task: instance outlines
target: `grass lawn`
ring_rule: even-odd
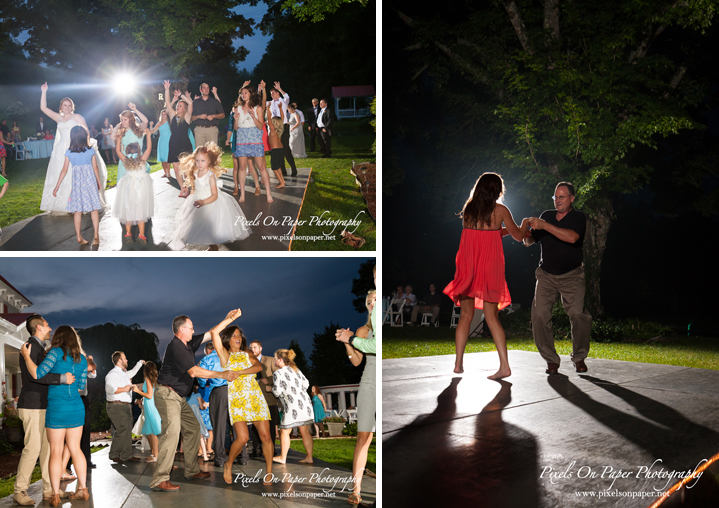
[[[335,226],[319,226],[310,222],[320,220],[347,221],[355,219],[361,223],[358,228],[348,227],[348,231],[353,232],[367,241],[360,251],[376,251],[376,225],[367,212],[366,204],[350,170],[353,161],[364,162],[377,160],[371,150],[375,136],[362,121],[345,120],[336,123],[337,128],[333,130],[332,146],[333,156],[329,159],[322,159],[318,151],[310,154],[308,159],[297,159],[296,164],[301,167],[311,167],[314,182],[309,183],[299,220],[306,222],[296,228],[295,236],[320,236],[324,233],[331,233]],[[40,208],[45,176],[49,159],[38,159],[23,161],[16,161],[7,159],[7,172],[10,185],[6,194],[0,203],[0,228],[41,213]],[[341,225],[334,229],[335,240],[293,240],[291,250],[314,250],[318,251],[337,250],[357,250],[340,242]],[[108,164],[108,188],[116,184],[117,164]],[[233,165],[229,147],[222,157],[223,166],[231,169]],[[161,170],[161,164],[153,164],[152,172]],[[151,163],[155,161],[154,155],[149,158]],[[224,147],[224,138],[219,141]],[[269,155],[266,159],[269,168]]]
[[[597,358],[680,366],[719,370],[719,338],[676,336],[665,341],[650,343],[607,343],[591,342],[589,357]],[[455,354],[454,330],[447,327],[434,328],[416,327],[393,328],[383,326],[382,355],[383,359]],[[507,334],[507,346],[509,350],[538,351],[530,334]],[[466,348],[466,353],[496,351],[491,338],[470,338]],[[569,355],[572,350],[571,340],[557,339],[555,343],[558,354]]]
[[[336,439],[313,439],[313,458],[325,461],[347,469],[352,471],[352,460],[356,442],[356,438],[340,438]],[[373,472],[377,473],[376,464],[376,438],[373,438],[372,443],[369,448],[366,468]],[[303,445],[301,439],[292,439],[290,448],[306,455],[306,450]]]

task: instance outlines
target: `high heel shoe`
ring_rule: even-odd
[[[87,488],[83,488],[83,489],[78,488],[75,493],[71,494],[68,498],[72,500],[88,500],[90,496]]]

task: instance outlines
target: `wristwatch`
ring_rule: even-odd
[[[348,340],[348,344],[351,346],[353,346],[353,341],[355,338],[354,334],[353,336],[351,336]]]

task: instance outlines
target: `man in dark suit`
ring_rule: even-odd
[[[43,119],[45,118],[41,116],[36,124],[35,129],[35,133],[45,133],[45,132],[48,128],[47,122]]]
[[[323,98],[320,102],[320,112],[317,119],[317,129],[319,137],[320,149],[323,153],[323,158],[330,158],[332,153],[331,146],[331,126],[333,122],[331,111],[327,104],[326,100]]]
[[[262,370],[257,374],[258,382],[267,402],[270,412],[271,419],[270,424],[270,436],[274,447],[276,436],[276,428],[279,423],[279,415],[278,411],[277,400],[272,392],[273,382],[273,374],[278,368],[274,361],[274,358],[262,355],[262,346],[261,342],[256,340],[250,343],[250,348],[262,365]],[[253,443],[254,445],[253,456],[262,456],[261,450],[258,447],[261,443],[259,435],[253,424]],[[273,456],[278,454],[273,449]]]
[[[48,385],[71,384],[75,381],[72,373],[60,374],[50,373],[37,380],[30,376],[24,358],[20,355],[20,366],[22,381],[22,387],[18,402],[18,416],[22,421],[25,434],[25,444],[18,466],[13,498],[14,503],[24,506],[30,506],[35,504],[26,492],[29,487],[33,470],[39,456],[43,485],[43,500],[50,500],[53,494],[49,476],[49,444],[45,430],[45,419],[48,402]],[[36,365],[40,365],[47,354],[43,342],[49,338],[52,330],[45,319],[36,314],[27,318],[26,327],[31,336],[25,344],[30,344],[30,357]],[[65,493],[60,489],[60,496],[65,498]]]
[[[308,129],[310,132],[311,141],[310,142],[310,152],[314,152],[317,135],[317,119],[320,113],[319,102],[318,98],[312,98],[312,104],[313,106],[310,113],[307,117],[309,125],[308,124]]]

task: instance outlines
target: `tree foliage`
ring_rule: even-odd
[[[293,350],[296,356],[294,360],[295,364],[301,372],[306,375],[309,373],[308,366],[308,361],[306,356],[299,343],[294,339],[290,341],[287,349]]]
[[[367,314],[367,309],[365,303],[366,297],[369,291],[375,289],[373,272],[375,264],[375,260],[368,260],[361,263],[358,272],[359,277],[352,280],[352,288],[351,292],[358,298],[353,299],[353,304],[357,312],[361,314]]]
[[[312,364],[310,384],[321,386],[359,383],[363,369],[363,364],[355,368],[350,362],[347,356],[345,346],[336,340],[335,333],[339,325],[331,322],[321,333],[314,333],[313,348],[310,358]]]
[[[419,140],[439,140],[429,146],[458,160],[456,175],[433,188],[444,196],[458,179],[474,180],[478,165],[498,167],[524,185],[524,191],[534,207],[542,206],[558,181],[572,181],[577,189],[576,206],[587,213],[589,222],[585,245],[590,307],[594,314],[601,312],[599,277],[601,260],[613,215],[611,193],[630,192],[646,181],[652,168],[635,156],[639,147],[655,148],[663,137],[675,135],[683,130],[704,128],[691,114],[705,94],[706,86],[697,72],[699,48],[708,43],[717,4],[716,0],[684,2],[632,0],[603,2],[546,0],[541,3],[528,0],[504,0],[492,3],[464,4],[440,19],[428,13],[413,14],[400,9],[392,13],[404,28],[395,28],[409,61],[404,68],[403,103],[411,105],[401,112],[393,132]],[[419,122],[416,113],[402,114],[429,96],[439,100],[443,114],[438,122]]]
[[[291,10],[294,15],[302,21],[320,22],[324,20],[326,14],[332,14],[336,12],[342,4],[348,3],[357,2],[364,6],[368,4],[368,0],[285,0],[282,4],[282,8]]]

